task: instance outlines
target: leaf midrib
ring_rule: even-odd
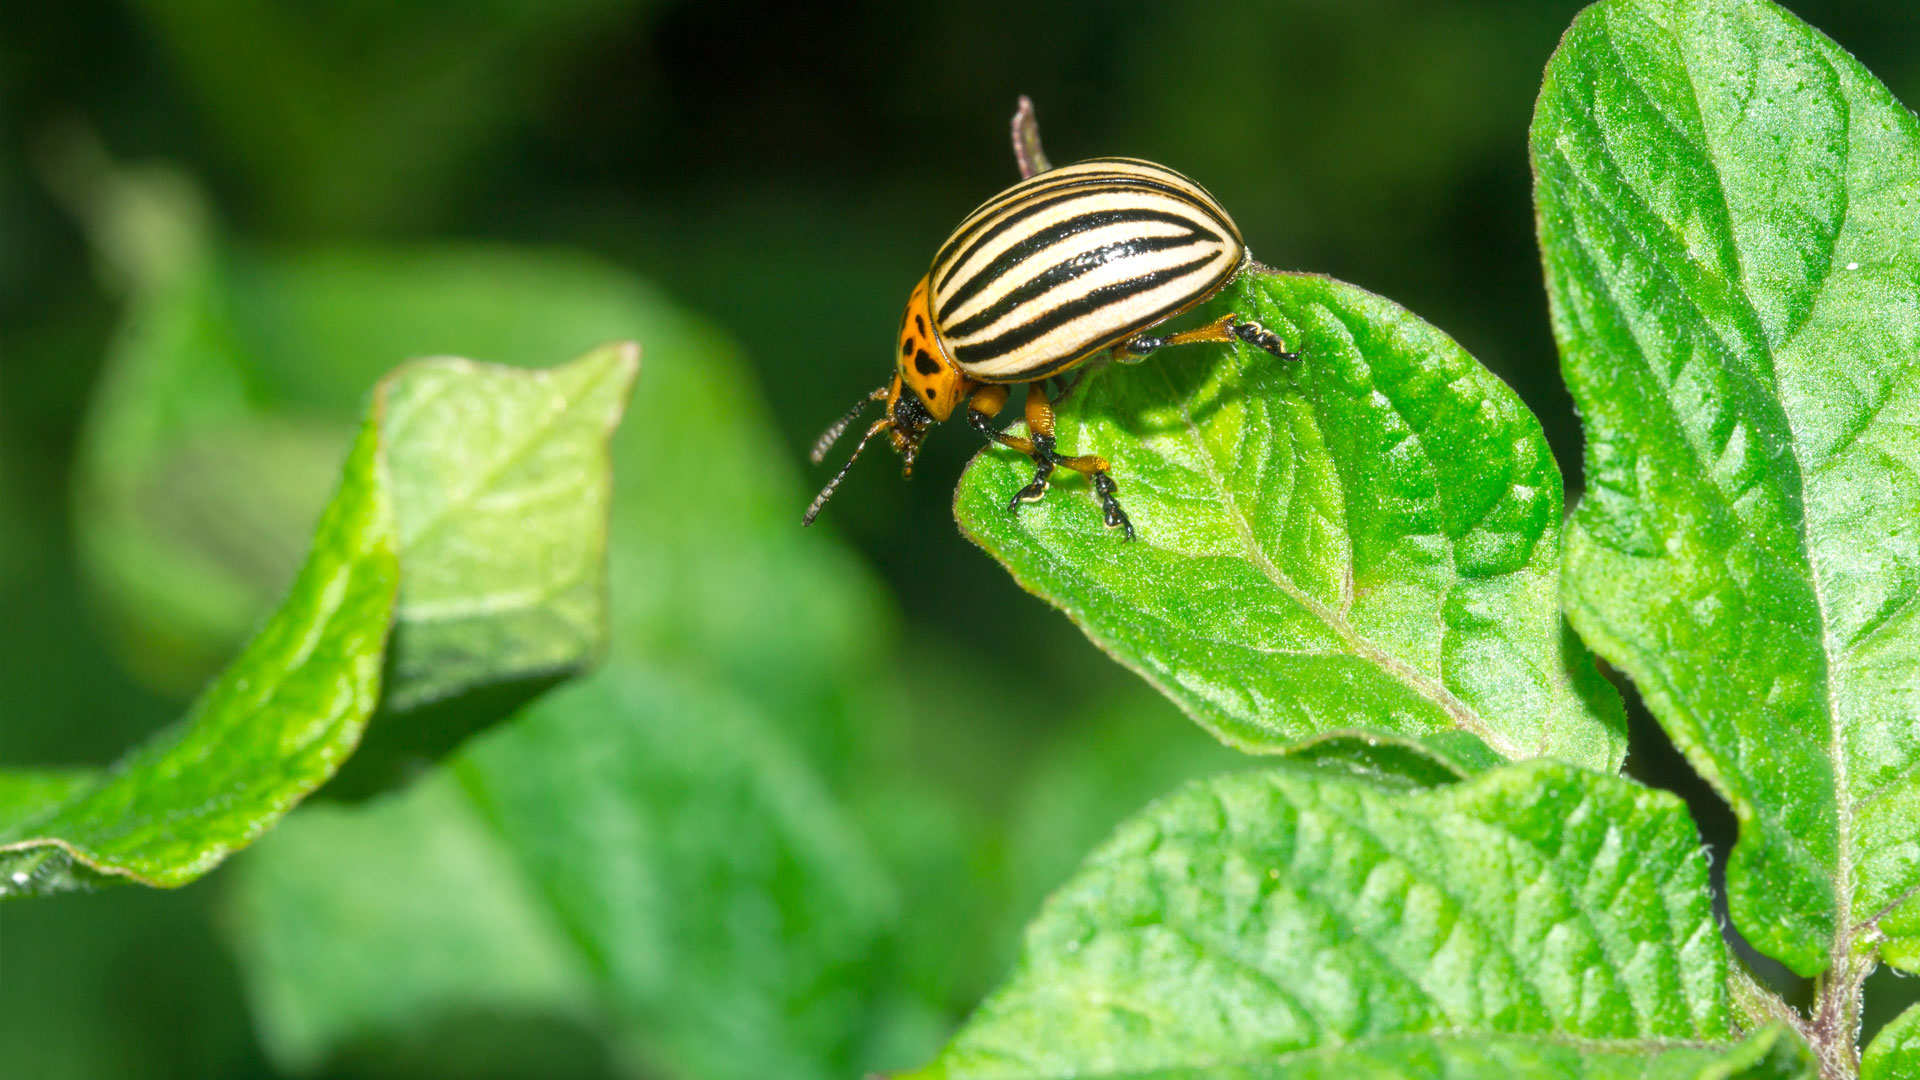
[[[535,447],[547,444],[549,434],[574,418],[575,409],[592,400],[606,379],[624,370],[624,364],[603,363],[598,371],[580,385],[569,389],[555,386],[571,366],[532,373],[551,394],[542,413],[524,428],[521,438],[485,463],[476,477],[462,489],[455,491],[427,516],[400,523],[402,528],[411,525],[412,533],[398,537],[401,556],[418,551],[425,541],[472,506],[481,493],[489,491],[508,470],[524,461]],[[452,391],[451,381],[435,387],[425,399],[409,403],[408,414],[417,413],[426,405]],[[441,361],[462,375],[481,369],[469,360]]]
[[[1248,559],[1274,585],[1324,625],[1355,654],[1377,665],[1418,695],[1434,703],[1462,729],[1472,732],[1503,757],[1516,761],[1529,756],[1444,686],[1359,633],[1343,615],[1334,611],[1305,592],[1272,560],[1253,532],[1252,525],[1231,488],[1222,478],[1184,395],[1180,395],[1167,369],[1155,368],[1168,385],[1168,399],[1176,401],[1186,437],[1203,465],[1209,485],[1215,489]],[[1353,571],[1350,551],[1345,561],[1348,575]]]
[[[1822,667],[1821,680],[1828,732],[1827,757],[1833,772],[1835,929],[1829,952],[1835,967],[1851,952],[1855,869],[1852,856],[1854,821],[1853,794],[1849,788],[1847,753],[1839,703],[1835,700],[1837,663],[1832,622],[1820,563],[1812,538],[1806,493],[1810,479],[1801,432],[1780,390],[1776,346],[1763,331],[1755,335],[1755,345],[1767,360],[1766,375],[1786,427],[1788,448],[1796,475],[1795,505],[1799,511],[1795,525],[1799,547],[1806,564],[1818,622]],[[1711,173],[1729,233],[1728,246],[1738,287],[1733,292],[1754,324],[1762,327],[1748,290],[1745,257],[1733,226],[1735,217],[1714,142],[1708,135],[1704,106],[1683,35],[1670,29],[1699,127],[1701,154]],[[1836,245],[1828,250],[1829,264],[1852,207],[1852,187],[1843,161],[1838,171],[1842,176],[1840,223],[1835,231]],[[1843,132],[1851,132],[1852,116],[1842,93],[1840,113]],[[1809,280],[1809,290],[1816,300],[1831,273],[1816,283]],[[1613,47],[1612,25],[1609,21],[1607,39]],[[1830,60],[1813,53],[1831,71]]]

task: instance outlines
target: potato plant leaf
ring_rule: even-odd
[[[1478,738],[1466,732],[1443,732],[1416,739],[1404,737],[1337,731],[1309,738],[1294,745],[1288,752],[1289,759],[1336,769],[1385,785],[1395,785],[1409,788],[1428,787],[1455,782],[1500,764],[1502,760]]]
[[[1867,1046],[1861,1058],[1860,1073],[1862,1080],[1900,1080],[1920,1074],[1920,1005],[1912,1005],[1884,1026]]]
[[[914,797],[889,805],[886,823],[915,866],[962,866],[965,849],[915,826],[938,793],[889,749],[888,726],[923,722],[874,670],[899,637],[882,591],[846,546],[793,521],[808,492],[743,359],[723,335],[629,273],[583,256],[496,248],[434,247],[313,252],[263,262],[231,302],[248,316],[250,375],[287,406],[332,415],[347,406],[352,378],[324,360],[440,346],[530,362],[570,341],[631,329],[647,341],[646,376],[614,440],[608,660],[463,747],[417,784],[391,796],[298,816],[234,869],[230,931],[265,1048],[284,1071],[349,1071],[375,1049],[405,1046],[432,1062],[465,1046],[460,1018],[581,1030],[627,1074],[695,1077],[846,1077],[923,1056],[935,1043],[949,982],[935,996],[894,976],[887,931],[902,915],[879,848],[862,830],[862,801],[889,784]],[[427,897],[465,896],[459,918],[442,918]],[[463,974],[473,956],[488,970]]]
[[[1104,527],[1078,478],[1060,479],[1048,500],[1009,514],[1008,499],[1032,474],[1027,459],[999,447],[976,456],[956,495],[956,515],[966,533],[1005,564],[1023,585],[1066,611],[1097,644],[1145,677],[1223,741],[1251,751],[1271,751],[1320,732],[1356,729],[1410,736],[1465,730],[1508,759],[1548,754],[1611,771],[1625,750],[1620,702],[1564,628],[1557,599],[1562,482],[1539,425],[1511,391],[1443,333],[1387,300],[1338,281],[1306,275],[1248,274],[1205,308],[1208,316],[1234,311],[1262,320],[1303,357],[1288,363],[1250,346],[1194,346],[1095,373],[1060,412],[1060,447],[1107,456],[1140,539],[1129,544]]]
[[[1634,1044],[1569,1044],[1553,1038],[1444,1036],[1431,1038],[1400,1036],[1290,1055],[1256,1065],[1179,1070],[1177,1076],[1206,1080],[1442,1080],[1628,1080],[1807,1080],[1816,1074],[1806,1048],[1782,1026],[1762,1031],[1731,1048],[1697,1046],[1647,1047]]]
[[[42,773],[0,779],[0,895],[48,893],[120,879],[168,887],[190,882],[248,843],[334,774],[359,743],[382,690],[383,664],[396,673],[386,692],[421,697],[537,671],[569,671],[591,660],[604,636],[601,588],[609,468],[603,450],[638,365],[631,345],[608,347],[552,372],[519,372],[444,359],[410,364],[382,383],[314,537],[309,558],[280,607],[174,727],[161,732],[106,772],[86,779]]]
[[[450,770],[437,768],[392,797],[364,804],[316,803],[285,822],[235,866],[228,913],[259,1039],[282,1069],[309,1074],[320,1071],[342,1050],[394,1040],[393,1016],[419,1018],[412,1037],[423,1041],[446,1017],[541,1015],[596,1023],[590,969],[543,906],[539,890],[521,876]],[[298,917],[273,906],[284,897],[298,898]]]
[[[871,1016],[845,982],[869,957],[894,902],[891,887],[854,827],[784,733],[743,699],[695,679],[618,657],[600,671],[548,695],[402,795],[295,822],[261,849],[239,877],[236,939],[270,1047],[284,1067],[313,1069],[359,1040],[399,1034],[429,1017],[482,1011],[574,1015],[611,1033],[624,1058],[676,1077],[817,1077],[856,1074],[853,1061],[828,1069]],[[371,851],[389,871],[371,884],[360,872]],[[449,895],[470,896],[455,919],[438,910]]]
[[[1532,130],[1539,232],[1565,374],[1586,425],[1586,489],[1569,531],[1565,588],[1568,614],[1583,637],[1634,680],[1676,744],[1731,805],[1741,830],[1726,871],[1732,918],[1751,943],[1803,975],[1869,951],[1912,970],[1920,960],[1920,534],[1920,123],[1829,38],[1761,0],[1607,0],[1580,15],[1549,66]]]
[[[575,671],[604,649],[609,615],[606,604],[607,524],[611,499],[610,437],[625,407],[637,368],[637,349],[614,345],[550,372],[529,372],[451,359],[415,366],[387,389],[383,422],[403,571],[393,662],[383,707],[397,712],[464,693],[488,684]]]
[[[1740,1046],[1726,988],[1727,958],[1711,908],[1704,854],[1681,802],[1669,795],[1557,762],[1504,765],[1455,784],[1410,792],[1293,763],[1199,782],[1146,808],[1097,849],[1029,926],[1021,963],[920,1077],[951,1079],[1183,1075],[1228,1077],[1302,1075],[1710,1075],[1709,1062],[1773,1062],[1781,1068],[1747,1075],[1806,1075],[1798,1040]]]
[[[1507,1080],[1802,1080],[1815,1075],[1805,1048],[1782,1027],[1770,1028],[1733,1047],[1680,1046],[1650,1047],[1631,1043],[1572,1043],[1552,1037],[1500,1036],[1391,1036],[1255,1060],[1107,1074],[1127,1080],[1486,1080],[1492,1076]],[[990,1073],[1008,1080],[1037,1080],[1037,1073]]]

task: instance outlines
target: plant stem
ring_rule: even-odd
[[[1838,955],[1830,969],[1818,978],[1810,1017],[1797,1025],[1818,1056],[1821,1080],[1853,1080],[1859,1075],[1860,1059],[1858,1040],[1860,1030],[1863,983],[1873,967],[1871,959]]]

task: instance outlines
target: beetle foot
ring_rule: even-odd
[[[1093,486],[1103,508],[1105,525],[1110,528],[1122,529],[1125,539],[1134,540],[1135,532],[1128,517],[1121,508],[1116,497],[1117,485],[1108,473],[1100,472],[1093,475]]]
[[[1287,351],[1283,342],[1278,336],[1258,322],[1250,320],[1235,320],[1228,329],[1233,335],[1243,341],[1265,350],[1277,358],[1285,360],[1298,360],[1299,354]]]
[[[1016,492],[1008,506],[1009,512],[1016,511],[1022,503],[1033,503],[1042,500],[1048,491],[1050,475],[1056,465],[1051,456],[1036,461],[1034,479],[1028,485]]]
[[[1043,499],[1048,490],[1048,481],[1037,479],[1017,492],[1010,502],[1008,507],[1009,511],[1016,511],[1022,503],[1036,503]]]

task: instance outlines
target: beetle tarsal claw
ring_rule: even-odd
[[[1015,494],[1009,504],[1009,512],[1016,511],[1022,503],[1034,503],[1043,500],[1049,488],[1049,478],[1055,467],[1055,462],[1051,456],[1039,458],[1035,461],[1035,474],[1033,480]]]
[[[1118,486],[1108,473],[1103,471],[1093,475],[1093,485],[1095,493],[1102,507],[1105,526],[1109,528],[1121,529],[1125,538],[1131,540],[1136,537],[1130,520],[1121,508],[1116,497]]]
[[[1260,348],[1281,359],[1298,359],[1297,355],[1286,350],[1284,343],[1277,335],[1256,321],[1236,319],[1228,325],[1230,332],[1239,339]]]

